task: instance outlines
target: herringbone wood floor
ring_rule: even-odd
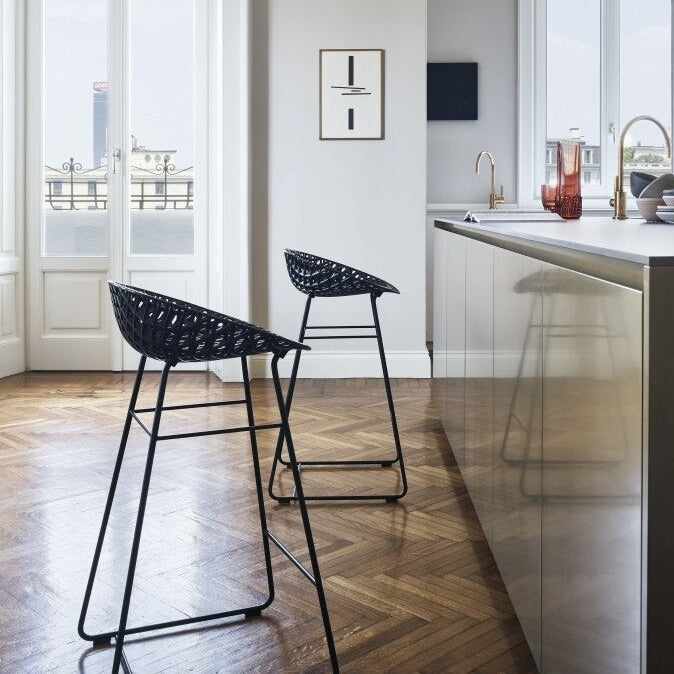
[[[352,672],[535,672],[535,667],[433,409],[428,381],[402,380],[392,382],[411,487],[407,497],[399,504],[312,504],[310,510],[342,671]],[[0,672],[109,672],[113,652],[107,648],[92,650],[75,633],[79,609],[133,378],[131,373],[32,373],[0,380]],[[247,434],[162,442],[157,453],[129,623],[170,619],[254,602],[264,590],[264,569],[260,550]],[[274,549],[276,592],[276,602],[259,618],[127,640],[127,654],[136,672],[263,672],[328,671],[314,588]],[[381,380],[308,380],[299,382],[291,419],[299,458],[338,455],[347,458],[394,456]],[[116,627],[147,438],[137,427],[133,430],[88,624],[91,631]],[[303,472],[307,492],[320,481],[322,490],[378,489],[395,486],[395,470],[307,470]],[[169,381],[167,404],[238,397],[240,389],[205,374],[174,374]],[[219,408],[165,413],[161,431],[171,432],[244,423],[244,409]],[[269,527],[306,561],[297,507],[268,503]],[[269,382],[253,382],[257,422],[276,420]],[[275,433],[260,433],[263,474],[268,475]],[[140,401],[151,406],[158,378],[149,374]]]

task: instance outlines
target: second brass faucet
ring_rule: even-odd
[[[497,195],[495,191],[495,162],[492,154],[486,150],[482,150],[478,155],[476,159],[475,169],[475,173],[479,175],[480,162],[484,156],[488,157],[491,164],[491,190],[489,200],[489,209],[492,210],[496,208],[497,204],[504,203],[505,199],[503,191],[503,185],[501,185],[500,195]]]
[[[655,124],[660,130],[664,136],[666,149],[666,155],[665,160],[670,160],[672,156],[672,151],[670,139],[666,129],[662,123],[650,115],[639,115],[626,123],[621,133],[619,141],[618,160],[618,173],[614,182],[614,196],[609,203],[614,208],[613,219],[623,220],[628,218],[626,211],[626,195],[624,189],[624,153],[625,141],[627,132],[633,124],[642,121],[649,121]]]

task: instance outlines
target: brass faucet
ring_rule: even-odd
[[[505,199],[503,192],[503,184],[501,187],[500,195],[497,195],[495,191],[495,164],[493,156],[490,152],[483,150],[478,155],[476,159],[475,172],[479,176],[479,171],[481,159],[485,156],[488,157],[491,164],[491,191],[489,199],[489,209],[491,210],[495,209],[497,204],[504,203]]]
[[[653,117],[648,115],[640,115],[627,122],[622,131],[619,142],[618,171],[614,184],[614,196],[609,203],[614,208],[613,219],[627,220],[626,209],[626,197],[623,185],[624,177],[624,145],[626,134],[633,124],[640,121],[652,121],[662,132],[665,139],[667,153],[665,159],[670,160],[672,155],[671,143],[667,132],[663,124]]]

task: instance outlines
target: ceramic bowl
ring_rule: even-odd
[[[657,216],[660,220],[669,224],[674,224],[674,209],[664,210],[665,211],[657,210]]]
[[[651,198],[643,198],[641,197],[636,199],[637,207],[642,218],[648,222],[655,222],[659,219],[656,214],[658,206],[664,204],[663,200],[659,197]]]
[[[674,194],[670,195],[663,194],[662,200],[663,199],[664,201],[666,206],[673,207],[674,207]]]
[[[656,176],[641,172],[634,171],[630,173],[630,188],[632,195],[636,198],[638,198],[643,190],[652,182],[656,179]]]
[[[639,198],[647,198],[662,197],[664,189],[674,189],[674,175],[670,173],[667,173],[660,176],[648,185],[644,189],[639,196]]]

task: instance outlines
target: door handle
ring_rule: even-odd
[[[121,149],[117,148],[117,149],[113,150],[112,154],[113,162],[113,174],[116,174],[117,164],[118,161],[122,162],[121,161]]]

